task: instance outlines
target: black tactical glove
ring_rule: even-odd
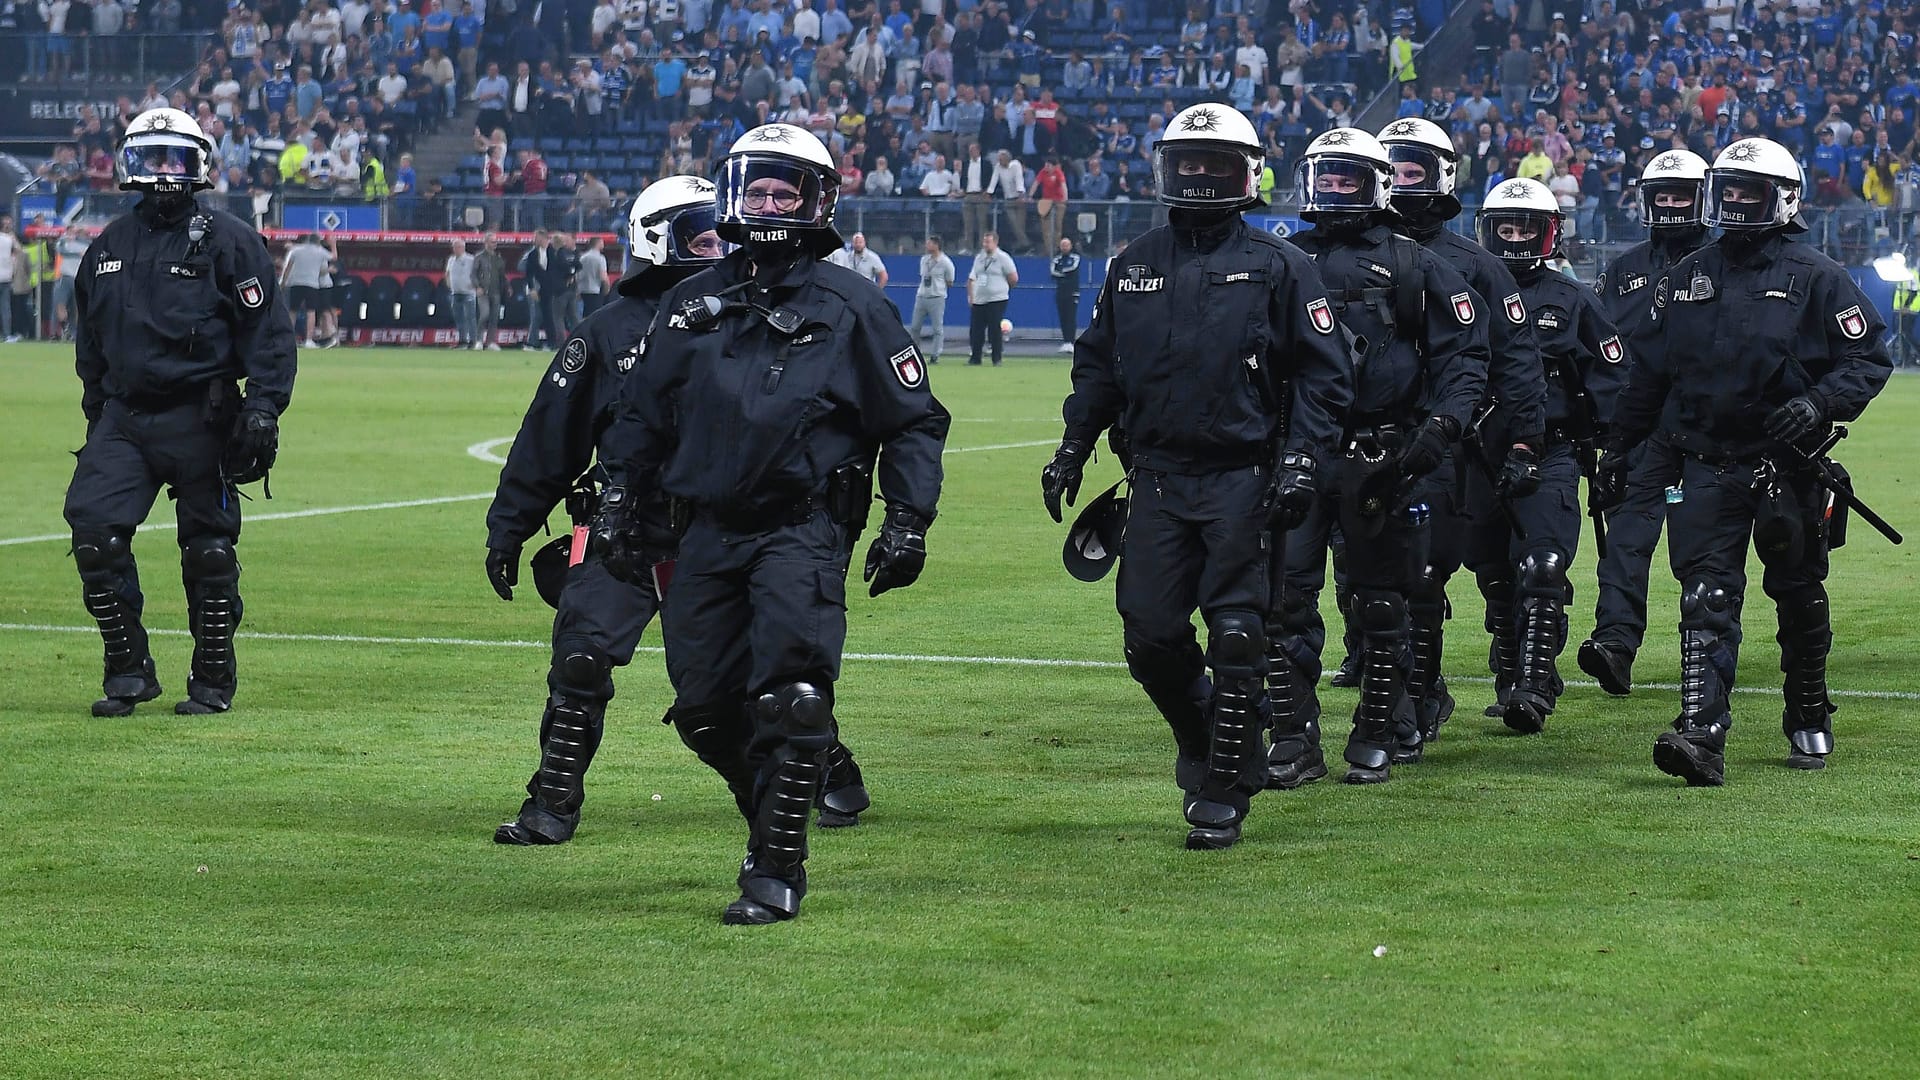
[[[1531,446],[1523,443],[1514,445],[1508,452],[1496,480],[1496,487],[1502,497],[1508,499],[1523,498],[1538,491],[1540,480],[1539,458]]]
[[[1299,526],[1309,514],[1318,496],[1316,461],[1308,454],[1298,451],[1286,451],[1280,458],[1275,469],[1268,499],[1268,525],[1270,529],[1285,531]]]
[[[588,550],[614,578],[631,585],[643,585],[649,582],[651,562],[645,555],[647,545],[635,503],[623,486],[610,486],[602,494],[598,509],[588,525]]]
[[[869,594],[873,598],[891,589],[909,586],[916,581],[923,569],[926,557],[925,533],[931,521],[911,509],[901,505],[889,505],[880,533],[869,547],[862,578],[871,583]]]
[[[1619,505],[1626,498],[1629,467],[1626,451],[1616,448],[1603,448],[1602,456],[1596,466],[1594,475],[1589,481],[1589,491],[1592,503],[1603,511]]]
[[[1400,452],[1397,464],[1399,472],[1408,479],[1416,479],[1431,473],[1441,463],[1449,446],[1458,434],[1457,423],[1450,417],[1432,416],[1412,433],[1407,444]]]
[[[1041,484],[1044,503],[1053,520],[1057,523],[1062,521],[1061,505],[1063,497],[1066,506],[1073,506],[1081,485],[1084,466],[1091,453],[1089,443],[1067,438],[1061,444],[1051,462],[1042,469]]]
[[[509,601],[513,600],[513,588],[517,583],[521,549],[517,545],[509,549],[488,548],[486,559],[486,573],[494,590],[502,600]]]
[[[1827,412],[1824,402],[1818,392],[1811,392],[1794,398],[1770,412],[1765,420],[1765,431],[1769,437],[1788,443],[1796,443],[1826,424]]]
[[[222,465],[228,481],[236,485],[250,483],[264,478],[275,463],[278,443],[278,426],[276,417],[264,410],[243,408],[236,419],[233,430],[223,452]]]

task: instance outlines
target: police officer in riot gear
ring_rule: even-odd
[[[1541,731],[1564,686],[1556,665],[1566,639],[1566,607],[1572,592],[1568,576],[1584,523],[1579,498],[1581,459],[1591,460],[1625,378],[1627,351],[1593,290],[1545,265],[1558,247],[1564,215],[1551,191],[1537,181],[1521,178],[1503,182],[1489,193],[1477,219],[1482,244],[1511,267],[1534,325],[1547,384],[1545,437],[1540,443],[1537,489],[1512,500],[1514,560],[1501,561],[1502,577],[1481,581],[1490,606],[1510,602],[1510,637],[1495,644],[1495,657],[1511,656],[1513,665],[1495,676],[1509,690],[1502,704],[1504,724],[1526,735]]]
[[[200,205],[194,193],[212,188],[213,145],[189,115],[162,107],[136,116],[120,144],[117,166],[120,188],[143,193],[132,212],[110,223],[90,245],[75,276],[76,361],[88,431],[64,505],[87,608],[105,639],[104,696],[91,707],[95,716],[123,716],[161,694],[142,621],[143,597],[130,543],[163,485],[174,497],[193,648],[186,697],[174,707],[183,716],[228,711],[236,688],[235,632],[242,616],[236,546],[241,524],[238,485],[264,479],[278,452],[278,418],[288,405],[295,374],[295,342],[290,317],[277,292],[273,265],[258,232],[227,213]]]
[[[616,288],[616,300],[586,317],[562,345],[542,379],[510,452],[488,518],[487,576],[501,599],[512,600],[523,543],[544,525],[551,511],[565,498],[576,525],[586,525],[604,469],[587,472],[595,456],[618,465],[610,437],[621,385],[642,357],[641,345],[665,290],[719,260],[727,249],[715,230],[714,184],[697,177],[672,177],[649,185],[634,202],[628,218],[630,270]],[[541,758],[517,817],[497,827],[494,837],[498,843],[529,845],[566,842],[577,828],[586,772],[602,738],[604,712],[614,693],[611,671],[630,662],[641,635],[660,606],[651,567],[671,559],[676,545],[663,498],[635,512],[648,540],[644,581],[632,584],[613,576],[599,556],[574,560],[564,537],[554,555],[566,568],[555,617],[548,701],[539,730]],[[714,730],[670,712],[667,718],[691,749],[717,762],[744,809],[750,806],[752,777],[737,746],[708,746]],[[838,808],[822,806],[826,823],[852,824],[866,807],[866,793],[850,756],[836,743]]]
[[[1455,705],[1441,672],[1444,623],[1450,609],[1445,586],[1462,564],[1472,569],[1484,589],[1489,582],[1513,580],[1509,504],[1538,488],[1546,382],[1525,300],[1508,267],[1482,246],[1445,228],[1462,210],[1456,194],[1458,155],[1447,132],[1428,120],[1414,117],[1395,120],[1383,129],[1379,139],[1395,169],[1391,204],[1412,237],[1462,275],[1487,319],[1490,351],[1486,395],[1474,413],[1478,425],[1415,496],[1430,507],[1430,551],[1408,598],[1414,663],[1408,691],[1415,697],[1423,743],[1434,739]],[[1497,643],[1511,637],[1510,604],[1489,603],[1487,624]]]
[[[1724,783],[1724,750],[1737,663],[1734,616],[1740,607],[1750,535],[1765,565],[1763,590],[1776,604],[1784,681],[1783,726],[1792,768],[1822,769],[1833,746],[1826,668],[1832,637],[1826,588],[1830,534],[1825,494],[1795,462],[1800,452],[1817,448],[1833,423],[1859,417],[1892,373],[1881,317],[1842,266],[1798,239],[1803,179],[1793,154],[1768,139],[1735,141],[1717,156],[1707,175],[1704,224],[1725,230],[1721,237],[1676,262],[1654,289],[1649,329],[1659,342],[1632,366],[1598,485],[1606,501],[1617,501],[1627,482],[1630,452],[1656,430],[1671,393],[1670,439],[1682,458],[1678,500],[1668,507],[1670,559],[1680,584],[1681,709],[1673,730],[1658,737],[1653,754],[1656,767],[1695,786]],[[1711,355],[1713,364],[1684,362]]]
[[[1626,491],[1622,501],[1607,513],[1608,548],[1599,561],[1594,633],[1579,647],[1578,664],[1609,694],[1623,696],[1631,692],[1633,664],[1647,627],[1647,598],[1651,559],[1665,522],[1667,490],[1679,481],[1680,461],[1664,430],[1657,430],[1629,455]],[[1674,262],[1706,243],[1707,231],[1702,220],[1707,162],[1687,150],[1669,150],[1651,159],[1639,179],[1643,223],[1649,228],[1649,239],[1618,256],[1596,281],[1595,288],[1608,315],[1636,360],[1661,345],[1650,319],[1652,289]]]
[[[1147,232],[1112,261],[1089,327],[1077,339],[1062,445],[1041,475],[1042,497],[1055,521],[1076,496],[1085,464],[1102,430],[1120,427],[1132,492],[1116,591],[1129,670],[1173,730],[1191,849],[1224,849],[1238,840],[1251,798],[1264,784],[1261,744],[1263,677],[1269,676],[1269,527],[1291,528],[1313,502],[1350,394],[1351,372],[1318,274],[1298,249],[1244,223],[1240,211],[1256,204],[1264,153],[1251,123],[1229,107],[1201,103],[1178,113],[1155,149],[1156,181],[1171,224]],[[1202,654],[1190,618],[1197,607],[1207,627],[1207,650]]]
[[[1416,493],[1443,462],[1486,390],[1488,354],[1486,319],[1466,281],[1441,258],[1394,230],[1399,219],[1388,210],[1394,171],[1384,148],[1364,130],[1334,129],[1310,142],[1296,173],[1303,215],[1315,226],[1294,239],[1314,259],[1355,362],[1355,386],[1326,496],[1317,500],[1302,526],[1285,536],[1277,653],[1289,663],[1290,683],[1273,689],[1272,743],[1268,755],[1269,787],[1291,788],[1327,775],[1319,736],[1319,705],[1315,689],[1326,632],[1316,604],[1324,582],[1329,530],[1337,518],[1346,539],[1348,569],[1361,636],[1361,693],[1345,755],[1348,783],[1388,781],[1391,763],[1418,761],[1421,741],[1408,683],[1413,667],[1407,599],[1428,562],[1427,509]]]
[[[719,235],[745,247],[665,293],[638,370],[623,389],[623,458],[593,526],[593,539],[617,574],[637,576],[650,541],[638,508],[658,492],[670,499],[687,525],[670,588],[664,638],[677,727],[702,731],[696,752],[725,777],[743,768],[753,779],[743,806],[750,815],[749,853],[739,875],[741,895],[724,913],[728,924],[768,923],[796,916],[805,893],[808,815],[823,787],[835,738],[834,693],[845,636],[845,579],[855,541],[866,522],[875,476],[887,510],[863,568],[873,596],[915,582],[925,562],[925,533],[935,517],[949,415],[928,389],[925,365],[890,301],[864,277],[824,261],[841,243],[832,223],[839,176],[823,144],[801,128],[771,123],[738,138],[716,173]]]

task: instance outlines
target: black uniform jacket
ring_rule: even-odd
[[[742,250],[666,292],[644,347],[644,362],[624,389],[622,425],[627,482],[644,493],[651,485],[729,520],[779,513],[824,493],[829,472],[845,462],[872,463],[878,451],[877,482],[885,501],[933,518],[943,475],[941,456],[951,417],[929,389],[926,367],[892,304],[880,289],[858,274],[805,254],[771,280],[750,282],[747,254]],[[716,318],[707,317],[703,298],[729,291],[721,298],[730,306]],[[791,322],[791,334],[775,326]]]
[[[643,341],[657,311],[659,286],[647,284],[645,274],[630,275],[616,285],[616,298],[581,321],[558,350],[541,380],[507,458],[487,517],[490,549],[515,550],[536,533],[597,455],[604,463],[617,459],[608,434],[619,409],[621,386],[641,358]]]
[[[1785,233],[1775,233],[1741,262],[1732,260],[1720,239],[1679,260],[1655,288],[1650,319],[1660,337],[1658,345],[1636,359],[1615,416],[1621,442],[1629,448],[1652,433],[1669,390],[1674,394],[1677,419],[1670,436],[1680,450],[1711,458],[1753,457],[1769,447],[1763,422],[1770,411],[1798,394],[1815,393],[1835,422],[1856,419],[1892,374],[1882,318],[1842,266]]]
[[[164,215],[150,196],[105,228],[90,246],[75,277],[76,368],[83,385],[82,409],[89,419],[97,417],[106,398],[116,398],[154,407],[185,403],[206,394],[211,383],[246,379],[246,406],[278,416],[288,405],[295,377],[296,351],[292,320],[277,289],[275,269],[260,234],[232,215],[189,202]],[[189,225],[198,216],[206,230],[198,246],[190,238]]]
[[[1547,375],[1546,415],[1549,427],[1559,429],[1563,437],[1594,437],[1603,434],[1612,420],[1615,404],[1627,378],[1629,355],[1620,334],[1608,318],[1595,291],[1553,269],[1541,268],[1520,281]],[[1583,388],[1592,408],[1591,416],[1581,416],[1579,398]],[[1586,430],[1589,423],[1596,425],[1593,431]]]
[[[1092,445],[1102,431],[1117,423],[1126,431],[1133,462],[1143,468],[1178,473],[1202,473],[1272,462],[1278,442],[1324,461],[1334,448],[1351,395],[1351,362],[1336,328],[1318,272],[1294,245],[1248,226],[1237,215],[1222,225],[1198,231],[1159,226],[1133,242],[1111,263],[1090,323],[1075,343],[1071,394],[1064,403],[1065,437]]]
[[[1364,363],[1356,374],[1352,420],[1362,424],[1415,422],[1427,416],[1450,416],[1463,430],[1486,390],[1489,353],[1487,317],[1463,277],[1435,253],[1416,246],[1413,267],[1422,280],[1421,325],[1409,335],[1403,328],[1395,334],[1392,346]],[[1337,293],[1394,288],[1389,225],[1379,224],[1354,237],[1337,237],[1318,229],[1297,235],[1294,240],[1313,257],[1329,292]],[[1349,318],[1348,327],[1358,333],[1378,333],[1372,326],[1363,331]]]
[[[1443,228],[1433,238],[1421,238],[1423,244],[1461,274],[1481,302],[1487,316],[1490,352],[1487,373],[1487,392],[1501,403],[1492,423],[1497,424],[1500,438],[1515,441],[1531,438],[1544,431],[1546,384],[1534,331],[1534,322],[1528,314],[1526,301],[1506,264],[1482,246]],[[1489,445],[1496,445],[1494,436],[1488,436]]]

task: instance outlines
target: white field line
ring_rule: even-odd
[[[400,509],[484,500],[493,498],[493,491],[469,494],[337,507],[312,508],[304,510],[245,515],[247,523],[337,515],[351,513]],[[513,436],[475,443],[466,450],[468,455],[490,463],[503,464],[505,459],[492,454],[493,448],[512,441]],[[1055,445],[1057,440],[1034,441],[948,449],[947,455]],[[0,547],[70,540],[70,531],[0,539]],[[177,525],[172,522],[151,522],[138,527],[137,532],[173,531]]]
[[[247,640],[496,649],[550,649],[550,642],[525,640],[495,640],[446,637],[410,637],[340,634],[265,633],[240,630],[238,636]],[[1051,668],[1126,669],[1125,662],[1087,659],[848,652],[842,655],[848,660],[878,662]],[[1920,692],[1880,690],[1834,689],[1829,696],[1849,699],[1920,701]],[[0,623],[0,631],[59,634],[96,635],[94,627],[23,623]],[[1486,676],[1450,676],[1449,683],[1491,684],[1494,679]],[[1780,690],[1768,687],[1736,687],[1734,693],[1776,696]],[[1635,683],[1637,689],[1678,692],[1678,683]],[[177,629],[151,629],[149,635],[187,636],[188,631]],[[1568,687],[1596,689],[1594,682],[1580,680],[1567,682]],[[658,655],[663,651],[657,647],[641,647],[638,652]]]

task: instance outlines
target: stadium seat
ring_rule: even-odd
[[[560,137],[541,137],[535,140],[536,148],[544,154],[563,149],[566,140]]]

